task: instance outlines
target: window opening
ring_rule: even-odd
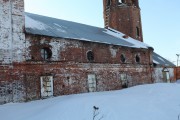
[[[138,6],[138,2],[139,1],[135,0],[130,1],[132,2],[132,5],[137,6]]]
[[[124,3],[125,3],[125,0],[118,0],[119,4]]]
[[[140,35],[139,29],[140,28],[136,27],[136,34],[138,38]]]
[[[111,0],[107,0],[107,6],[110,6],[111,4]]]
[[[41,51],[41,56],[43,59],[44,60],[50,59],[52,56],[52,50],[51,52],[50,48],[42,48]]]
[[[125,63],[126,59],[124,54],[121,54],[120,58],[122,63]]]
[[[136,59],[135,57],[136,61],[136,63],[140,63],[140,59],[139,55],[136,55]]]
[[[92,51],[88,51],[87,54],[87,58],[89,62],[93,62],[94,60],[94,53]]]

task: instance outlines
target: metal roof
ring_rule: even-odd
[[[154,52],[153,53],[153,63],[159,66],[170,67],[175,67],[175,65],[166,59]]]
[[[108,30],[104,28],[101,28],[83,24],[78,23],[64,20],[48,17],[34,14],[30,13],[25,13],[25,27],[26,33],[41,35],[56,37],[63,38],[77,39],[78,40],[95,42],[109,44],[123,46],[138,48],[143,48],[147,49],[149,46],[144,43],[131,38],[129,41],[119,35],[119,37],[108,34],[107,32],[112,32],[112,30]],[[136,45],[135,45],[134,41],[137,42],[138,42],[139,47]]]
[[[96,27],[88,25],[78,23],[64,20],[53,18],[35,14],[29,13],[25,13],[25,27],[26,33],[28,33],[38,35],[42,35],[55,37],[62,38],[67,38],[85,41],[89,41],[93,42],[109,44],[123,46],[137,48],[143,48],[148,49],[150,46],[129,37],[128,39],[123,38],[123,33],[116,31],[112,29],[108,29]],[[153,62],[159,65],[164,66],[176,66],[170,62],[159,55],[155,53],[153,53]]]

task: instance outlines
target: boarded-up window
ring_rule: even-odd
[[[42,76],[40,77],[41,83],[41,97],[44,98],[50,97],[53,96],[53,76]]]
[[[123,73],[121,74],[120,75],[120,79],[122,87],[123,88],[127,88],[128,86],[127,74]]]
[[[164,68],[162,72],[163,76],[163,80],[166,82],[170,83],[170,79],[169,70],[166,68]]]
[[[89,74],[88,77],[88,88],[89,92],[95,92],[96,90],[96,76],[93,74]]]

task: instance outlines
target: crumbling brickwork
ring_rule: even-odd
[[[6,64],[14,62],[21,62],[25,60],[26,53],[25,44],[25,39],[24,28],[25,24],[24,15],[24,0],[0,0],[0,40],[0,62],[1,60],[3,64]]]
[[[10,93],[9,97],[5,96],[13,101],[27,101],[31,100],[40,99],[41,97],[40,77],[48,75],[49,76],[53,76],[54,96],[72,94],[88,92],[88,82],[87,82],[89,74],[95,74],[96,78],[96,84],[97,86],[96,91],[104,91],[121,89],[123,87],[122,85],[121,74],[125,74],[127,78],[127,87],[133,86],[138,84],[151,83],[151,69],[149,65],[151,61],[149,57],[151,53],[149,49],[139,49],[110,45],[75,40],[69,39],[64,39],[56,38],[26,34],[26,39],[32,44],[29,48],[30,54],[29,58],[26,62],[22,63],[14,63],[12,68],[4,67],[2,73],[5,77],[1,76],[0,82],[1,81],[0,85],[6,93]],[[52,56],[50,59],[44,60],[41,55],[41,51],[44,47],[49,48],[52,52]],[[87,52],[91,50],[94,54],[94,61],[88,61],[87,56]],[[21,94],[19,98],[11,97],[13,92],[19,90],[19,94]],[[16,81],[17,85],[21,87],[14,88],[10,85],[14,83],[11,81]],[[135,58],[136,54],[140,56],[140,61],[141,62],[137,63]],[[122,53],[125,57],[125,62],[123,63],[120,58]],[[2,103],[9,102],[9,100],[1,99]],[[4,87],[4,84],[7,84],[7,87]]]
[[[154,67],[153,70],[152,74],[153,78],[152,81],[153,79],[154,83],[158,83],[171,82],[175,82],[175,78],[176,79],[174,75],[176,74],[174,74],[175,70],[173,67],[161,67],[157,66],[159,67]]]
[[[180,78],[180,67],[176,67],[174,73],[177,80],[179,80]]]
[[[34,100],[54,96],[83,93],[94,91],[103,91],[116,90],[141,84],[152,83],[152,49],[134,48],[98,43],[72,39],[58,38],[50,37],[46,36],[29,34],[24,31],[24,0],[0,0],[0,16],[1,14],[0,23],[0,75],[0,104],[11,102],[18,102]],[[139,11],[138,3],[136,3],[136,8],[131,6],[130,2],[129,12],[126,10],[122,11],[122,15],[126,17],[121,19],[126,23],[118,23],[113,26],[119,26],[119,30],[122,28],[118,24],[128,26],[126,30],[122,29],[123,32],[128,32],[130,36],[134,36],[134,31],[128,31],[130,27],[134,29],[137,25],[141,30],[141,22],[134,22],[141,19],[140,18],[134,19],[135,15],[133,14],[140,14]],[[125,9],[124,7],[120,8],[116,6],[112,6],[114,10],[113,15],[117,9]],[[129,27],[125,19],[130,19],[132,24]],[[128,12],[132,16],[126,16],[124,12]],[[112,0],[113,5],[116,0]],[[112,18],[116,16],[121,17],[115,14]],[[142,35],[138,38],[141,40]]]
[[[103,0],[104,4],[103,3],[104,13],[104,21],[105,27],[109,27],[121,32],[133,38],[143,42],[142,28],[141,19],[140,10],[138,0],[122,0],[122,2],[119,2],[119,0]]]

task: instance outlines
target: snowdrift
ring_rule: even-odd
[[[178,120],[178,116],[180,113],[180,84],[176,83],[168,84],[160,84],[142,85],[122,90],[116,91],[103,92],[83,94],[64,96],[52,98],[44,100],[40,100],[27,103],[13,103],[2,105],[0,107],[0,120]]]

